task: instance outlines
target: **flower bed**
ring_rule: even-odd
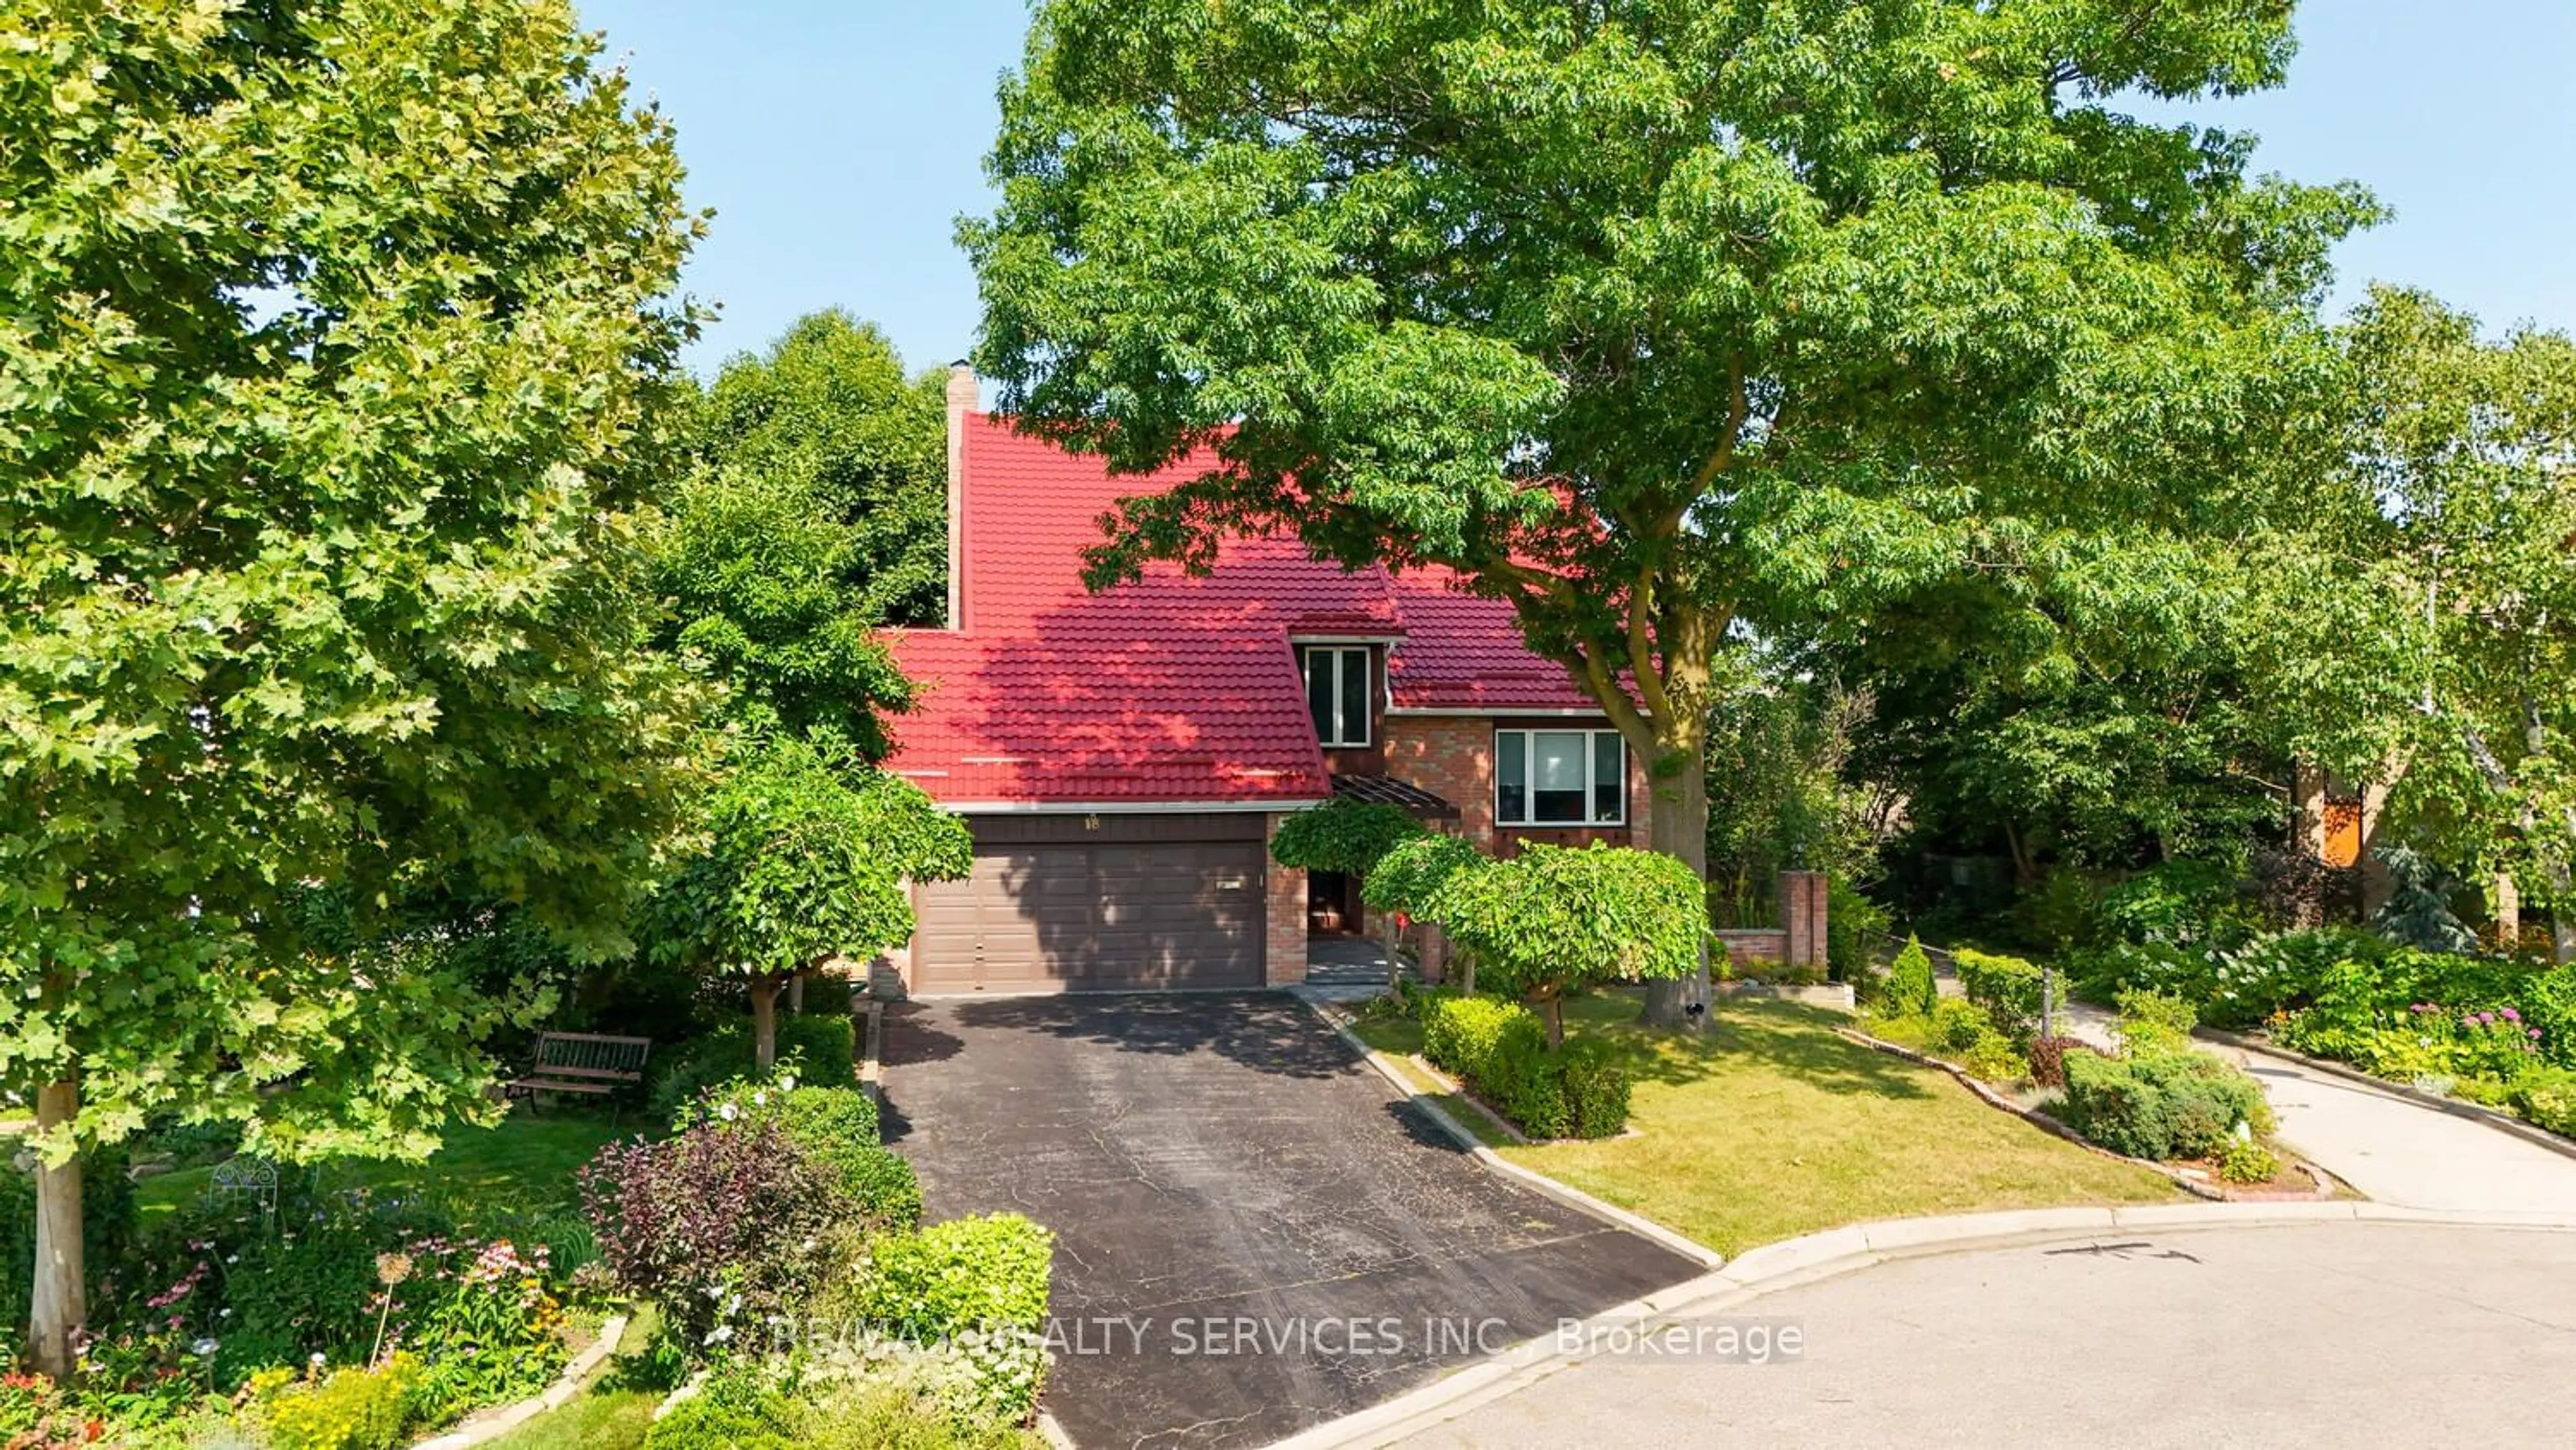
[[[76,1390],[21,1376],[0,1397],[0,1444],[178,1446],[216,1434],[287,1450],[381,1450],[486,1405],[523,1398],[548,1386],[570,1354],[567,1310],[596,1298],[581,1282],[589,1235],[578,1224],[530,1218],[502,1232],[460,1230],[453,1215],[434,1204],[357,1189],[321,1191],[290,1170],[274,1194],[181,1205],[126,1240],[129,1246],[99,1265],[90,1332],[76,1341],[81,1373]]]
[[[2430,1093],[2510,1112],[2543,1129],[2576,1138],[2576,966],[2535,965],[2515,958],[2462,956],[2403,947],[2363,932],[2338,928],[2263,936],[2231,948],[2191,952],[2156,944],[2125,944],[2090,955],[2080,966],[2095,990],[2152,986],[2189,1000],[2212,1025],[2229,1028],[2260,1027],[2284,1047]]]
[[[856,1089],[803,1087],[787,1081],[726,1083],[679,1108],[668,1140],[610,1147],[582,1175],[583,1194],[605,1261],[620,1287],[657,1307],[665,1357],[693,1380],[647,1435],[648,1450],[850,1443],[840,1426],[916,1411],[977,1441],[1009,1442],[1032,1419],[1047,1367],[1042,1335],[1051,1269],[1052,1236],[1018,1214],[962,1219],[920,1228],[921,1197],[908,1164],[881,1145],[874,1104]]]

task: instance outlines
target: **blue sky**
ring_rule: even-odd
[[[768,340],[804,311],[835,304],[881,323],[915,369],[945,362],[969,348],[978,313],[971,275],[951,241],[954,217],[990,205],[980,165],[995,123],[994,79],[1019,57],[1026,16],[1024,0],[578,0],[584,16],[675,120],[695,202],[718,213],[686,279],[689,291],[724,308],[690,360],[701,370]],[[2286,90],[2194,108],[2196,116],[2263,136],[2259,166],[2306,180],[2361,179],[2397,210],[2396,221],[2345,246],[2339,305],[2372,278],[2423,286],[2499,326],[2522,319],[2576,331],[2576,28],[2576,5],[2563,0],[2304,0],[2298,24],[2303,47]]]

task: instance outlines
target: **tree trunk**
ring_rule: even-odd
[[[805,1002],[807,974],[799,973],[790,982],[788,988],[788,1009],[792,1014],[801,1015],[805,1012]]]
[[[752,980],[750,991],[755,1041],[755,1067],[764,1076],[773,1069],[776,1058],[776,1010],[780,984],[775,977],[762,977]]]
[[[37,1369],[60,1384],[72,1384],[77,1363],[70,1339],[86,1320],[81,1161],[76,1156],[59,1167],[39,1166],[36,1189],[35,1264],[28,1354]],[[77,1083],[68,1080],[40,1086],[37,1096],[37,1120],[41,1131],[68,1125],[77,1114],[79,1102]]]
[[[2576,889],[2576,881],[2571,881],[2571,871],[2565,859],[2553,851],[2543,858],[2543,867],[2551,887],[2551,915],[2555,963],[2563,966],[2576,961],[2576,902],[2571,902],[2571,889]]]
[[[1686,745],[1663,745],[1664,768],[1649,770],[1649,848],[1681,859],[1704,884],[1707,877],[1707,841],[1708,803],[1704,744],[1695,733]],[[1696,972],[1688,982],[1669,980],[1647,982],[1643,1021],[1653,1026],[1680,1026],[1689,1023],[1686,1003],[1707,1004],[1712,998],[1707,940],[1703,932]]]
[[[1558,992],[1551,990],[1537,999],[1547,1028],[1550,1050],[1562,1049],[1564,1040],[1561,1000],[1561,996]]]
[[[1402,980],[1402,968],[1399,950],[1399,931],[1396,912],[1389,911],[1380,914],[1383,947],[1389,978],[1390,991]]]
[[[1476,991],[1476,964],[1473,950],[1452,940],[1450,944],[1451,958],[1457,969],[1459,978],[1459,989],[1462,996],[1473,997]]]

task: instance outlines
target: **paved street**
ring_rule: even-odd
[[[2156,1233],[1900,1261],[1756,1299],[1717,1317],[1796,1322],[1805,1335],[1802,1361],[1759,1366],[1596,1360],[1572,1365],[1405,1444],[1478,1450],[1594,1444],[1611,1424],[1619,1446],[2284,1446],[2566,1445],[2576,1417],[2576,1234],[2389,1225],[2328,1225]]]

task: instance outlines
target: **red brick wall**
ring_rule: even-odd
[[[1498,842],[1494,823],[1493,738],[1496,728],[1601,728],[1581,722],[1495,719],[1488,716],[1396,716],[1385,719],[1386,773],[1439,795],[1460,808],[1459,832],[1483,848],[1508,853],[1514,841],[1527,840],[1577,846],[1595,839],[1640,847],[1648,844],[1646,779],[1642,762],[1630,750],[1628,765],[1628,825],[1623,828],[1590,828],[1555,830],[1512,829]]]
[[[1265,962],[1267,983],[1272,986],[1289,986],[1304,983],[1307,972],[1307,872],[1265,859],[1267,888]],[[1266,820],[1266,837],[1275,835],[1284,815],[1271,813]]]
[[[1749,963],[1778,964],[1788,959],[1788,933],[1778,929],[1729,929],[1716,932],[1716,936],[1726,952],[1729,964],[1739,968]]]

